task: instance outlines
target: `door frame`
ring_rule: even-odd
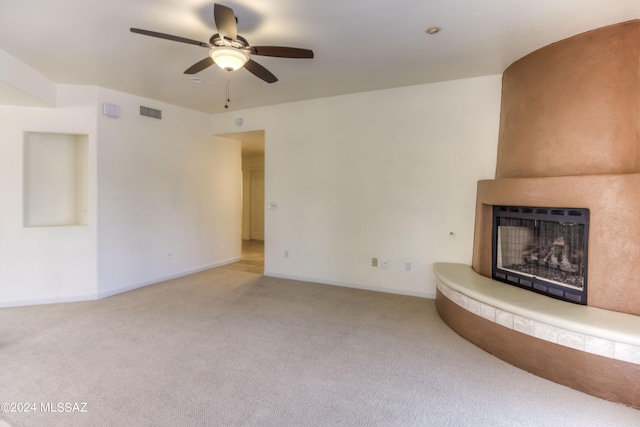
[[[249,230],[248,234],[251,240],[264,240],[265,224],[264,211],[265,207],[264,200],[264,190],[265,168],[252,167],[248,169],[248,184],[250,192],[248,199],[249,201],[249,225],[248,223]],[[262,171],[262,195],[263,203],[261,203],[259,207],[254,206],[255,201],[254,198],[254,188],[253,184],[254,176],[254,172]],[[256,208],[262,210],[262,234],[258,237],[254,237],[255,230],[254,229],[254,212]]]

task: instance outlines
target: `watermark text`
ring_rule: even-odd
[[[58,413],[84,413],[88,412],[87,406],[87,402],[4,402],[0,404],[0,413],[22,413],[35,412]]]

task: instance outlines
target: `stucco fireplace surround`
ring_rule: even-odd
[[[640,20],[634,20],[590,31],[544,47],[516,61],[504,72],[500,128],[495,179],[479,181],[477,191],[475,229],[472,266],[436,264],[434,268],[438,286],[436,303],[442,319],[463,337],[500,358],[538,375],[594,395],[640,408],[640,240]],[[564,209],[584,209],[590,212],[588,251],[588,282],[586,306],[562,301],[492,280],[493,206],[546,207]]]

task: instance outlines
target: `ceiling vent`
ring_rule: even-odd
[[[162,114],[161,110],[153,109],[148,107],[142,106],[140,106],[140,115],[158,119],[162,119]]]

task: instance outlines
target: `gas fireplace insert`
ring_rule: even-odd
[[[583,305],[587,303],[587,260],[589,217],[589,210],[580,208],[549,208],[535,207],[493,206],[492,278],[497,280],[555,298]]]

